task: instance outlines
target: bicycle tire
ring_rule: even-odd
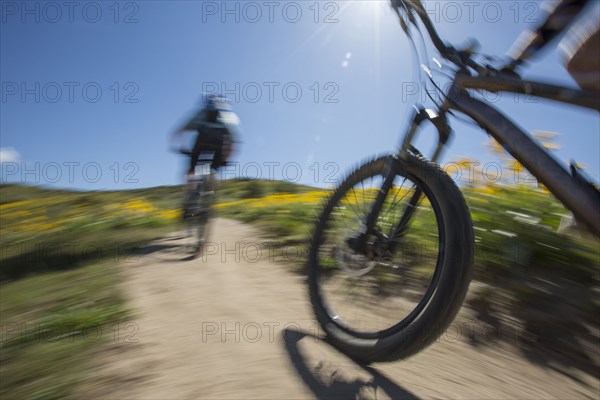
[[[458,312],[467,293],[472,273],[474,240],[471,218],[464,197],[452,179],[435,164],[411,155],[404,161],[390,155],[370,160],[352,172],[335,190],[325,203],[317,222],[310,244],[307,275],[310,299],[313,311],[329,342],[345,354],[362,363],[389,362],[410,357],[429,345],[446,330]],[[380,174],[385,176],[391,165],[396,176],[410,177],[420,188],[427,197],[441,223],[440,253],[435,264],[435,278],[429,283],[435,285],[426,304],[408,323],[373,333],[364,333],[349,329],[329,306],[322,292],[325,286],[321,282],[325,275],[320,265],[319,248],[326,239],[324,233],[336,204],[340,203],[348,191],[364,178]],[[389,158],[394,157],[393,163]]]
[[[212,189],[210,179],[201,180],[191,201],[190,214],[186,221],[186,234],[188,243],[186,249],[191,253],[191,257],[195,258],[201,255],[205,244],[207,242],[210,229],[211,209],[213,198],[213,194],[206,194]]]
[[[210,215],[210,211],[206,210],[201,213],[198,217],[198,221],[196,231],[196,244],[193,250],[196,257],[201,255],[208,238],[209,231]]]

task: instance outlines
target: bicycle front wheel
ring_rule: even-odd
[[[350,356],[362,362],[391,361],[410,356],[432,342],[446,329],[457,313],[463,301],[469,285],[473,260],[473,235],[471,219],[464,199],[454,182],[434,164],[412,156],[406,161],[388,156],[370,161],[353,172],[334,192],[325,205],[317,224],[310,248],[308,264],[309,293],[314,312],[331,343]],[[375,212],[374,225],[369,229],[366,225],[367,217],[371,214],[384,182],[392,176],[393,180],[380,207]],[[351,244],[361,235],[367,236],[360,250]]]

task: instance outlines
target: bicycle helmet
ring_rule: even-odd
[[[237,127],[240,123],[238,116],[234,113],[232,108],[231,103],[227,98],[221,95],[217,94],[210,94],[206,96],[206,103],[205,108],[209,111],[214,111],[218,112],[217,121],[224,124],[229,126],[231,128]]]
[[[210,94],[206,96],[206,109],[213,111],[231,111],[232,109],[231,105],[229,101],[226,97],[220,95],[214,94]]]

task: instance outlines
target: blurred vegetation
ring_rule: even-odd
[[[19,279],[34,273],[70,269],[95,261],[123,257],[132,249],[149,240],[163,235],[180,214],[178,209],[160,207],[153,202],[153,196],[160,196],[165,188],[158,188],[152,193],[140,191],[126,192],[73,192],[41,189],[33,187],[13,185],[3,185],[0,189],[0,220],[1,230],[0,281]]]
[[[38,340],[31,328],[67,324],[77,327],[66,336],[60,330],[53,333],[64,338],[78,338],[87,327],[109,327],[129,317],[117,285],[120,279],[118,263],[143,244],[177,228],[183,192],[181,185],[124,191],[84,192],[45,189],[20,185],[0,185],[0,241],[1,321],[2,325],[0,397],[5,398],[56,398],[68,395],[85,369],[81,359],[97,342],[86,340]],[[600,311],[599,291],[600,249],[598,239],[563,228],[570,214],[541,186],[503,183],[473,182],[463,188],[476,229],[475,278],[480,284],[467,302],[485,320],[516,319],[525,326],[527,340],[553,347],[568,348],[570,352],[585,357],[586,345],[568,333],[574,332],[589,339],[589,326],[597,327],[596,317]],[[305,250],[317,215],[329,191],[286,182],[240,179],[220,182],[217,191],[216,214],[256,225],[264,233],[264,240],[281,247],[292,245]],[[19,330],[18,338],[12,338],[7,332],[24,321],[28,327]],[[303,259],[295,258],[293,264],[298,269],[303,266]]]
[[[41,274],[7,284],[2,285],[2,300],[0,304],[0,323],[2,327],[2,340],[0,347],[0,397],[4,399],[54,399],[68,397],[77,383],[85,378],[86,367],[91,365],[92,349],[99,344],[113,340],[117,325],[130,316],[118,287],[120,275],[114,263],[104,262],[87,266],[74,270]]]
[[[170,186],[124,191],[83,192],[45,189],[21,185],[0,185],[0,223],[2,230],[0,234],[1,250],[0,282],[17,279],[41,272],[71,269],[93,261],[123,257],[132,250],[151,239],[172,231],[181,219],[181,206],[184,188],[180,186]],[[305,191],[311,188],[286,182],[239,179],[223,182],[218,189],[218,202],[227,203],[259,197],[266,197],[284,193],[288,195]],[[312,213],[302,208],[287,211],[305,215],[301,220],[294,218],[295,222],[308,223]],[[294,228],[277,223],[277,233],[289,236]],[[240,218],[250,222],[242,211]],[[287,207],[290,202],[283,202],[282,207]],[[254,218],[260,223],[263,218]]]
[[[180,227],[183,186],[170,186],[124,191],[84,192],[5,184],[0,186],[0,324],[2,328],[0,346],[0,398],[62,398],[73,395],[73,389],[84,376],[95,346],[112,339],[115,327],[130,317],[118,285],[121,278],[119,264],[129,262],[131,253],[148,242]],[[241,179],[224,182],[219,189],[218,201],[225,202],[283,193],[301,192],[305,187],[285,182],[269,182]]]
[[[81,192],[45,189],[19,185],[1,185],[0,190],[0,279],[1,283],[0,322],[2,338],[0,345],[0,398],[63,398],[72,394],[73,389],[83,377],[95,346],[113,339],[113,329],[130,315],[126,307],[118,285],[120,278],[118,264],[129,261],[131,252],[141,245],[170,231],[180,211],[165,206],[169,201],[164,199],[173,189],[158,188],[148,191],[120,192]]]
[[[463,192],[470,208],[475,229],[476,245],[475,263],[476,269],[475,279],[493,283],[505,278],[520,278],[531,274],[562,275],[573,281],[587,285],[597,284],[600,270],[599,261],[600,251],[597,239],[585,234],[561,232],[559,228],[570,219],[568,211],[550,194],[545,189],[523,185],[507,185],[496,184],[477,187],[464,187]],[[262,227],[266,236],[280,244],[308,242],[315,218],[329,192],[312,188],[298,188],[295,192],[271,194],[256,198],[222,201],[216,206],[220,215],[233,218]],[[431,249],[435,247],[432,237]]]

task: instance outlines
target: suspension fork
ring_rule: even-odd
[[[452,131],[448,123],[446,115],[446,109],[441,109],[439,113],[416,106],[411,125],[405,137],[401,146],[398,158],[406,163],[409,162],[409,152],[420,158],[424,158],[420,151],[414,147],[412,143],[416,135],[421,124],[426,121],[430,122],[436,127],[438,135],[438,143],[430,161],[434,162],[438,161],[451,135]],[[417,207],[423,196],[423,192],[421,188],[415,186],[415,190],[408,203],[405,207],[401,217],[391,230],[386,250],[392,255],[396,248],[403,238],[409,223]],[[395,170],[391,170],[390,174],[393,175]]]
[[[445,111],[440,113],[415,105],[412,121],[402,143],[399,154],[389,155],[386,163],[385,178],[359,235],[348,240],[349,246],[356,251],[365,254],[367,250],[367,241],[370,235],[375,235],[380,239],[384,239],[383,234],[374,230],[375,224],[388,194],[392,187],[400,161],[409,162],[409,153],[422,157],[421,153],[412,144],[419,127],[424,121],[430,121],[438,130],[438,144],[432,157],[432,161],[438,161],[442,151],[450,136],[451,130],[447,122]],[[422,190],[417,187],[398,223],[394,226],[389,236],[393,240],[386,240],[387,250],[392,251],[403,236],[407,226],[422,196]]]
[[[395,176],[394,170],[395,172],[394,164],[396,160],[393,155],[388,157],[386,164],[386,169],[384,182],[379,190],[376,198],[367,217],[360,233],[357,237],[348,238],[348,245],[356,251],[363,254],[367,253],[367,243],[368,237],[372,234],[379,236],[377,232],[373,229],[382,207],[389,192],[392,187]]]

